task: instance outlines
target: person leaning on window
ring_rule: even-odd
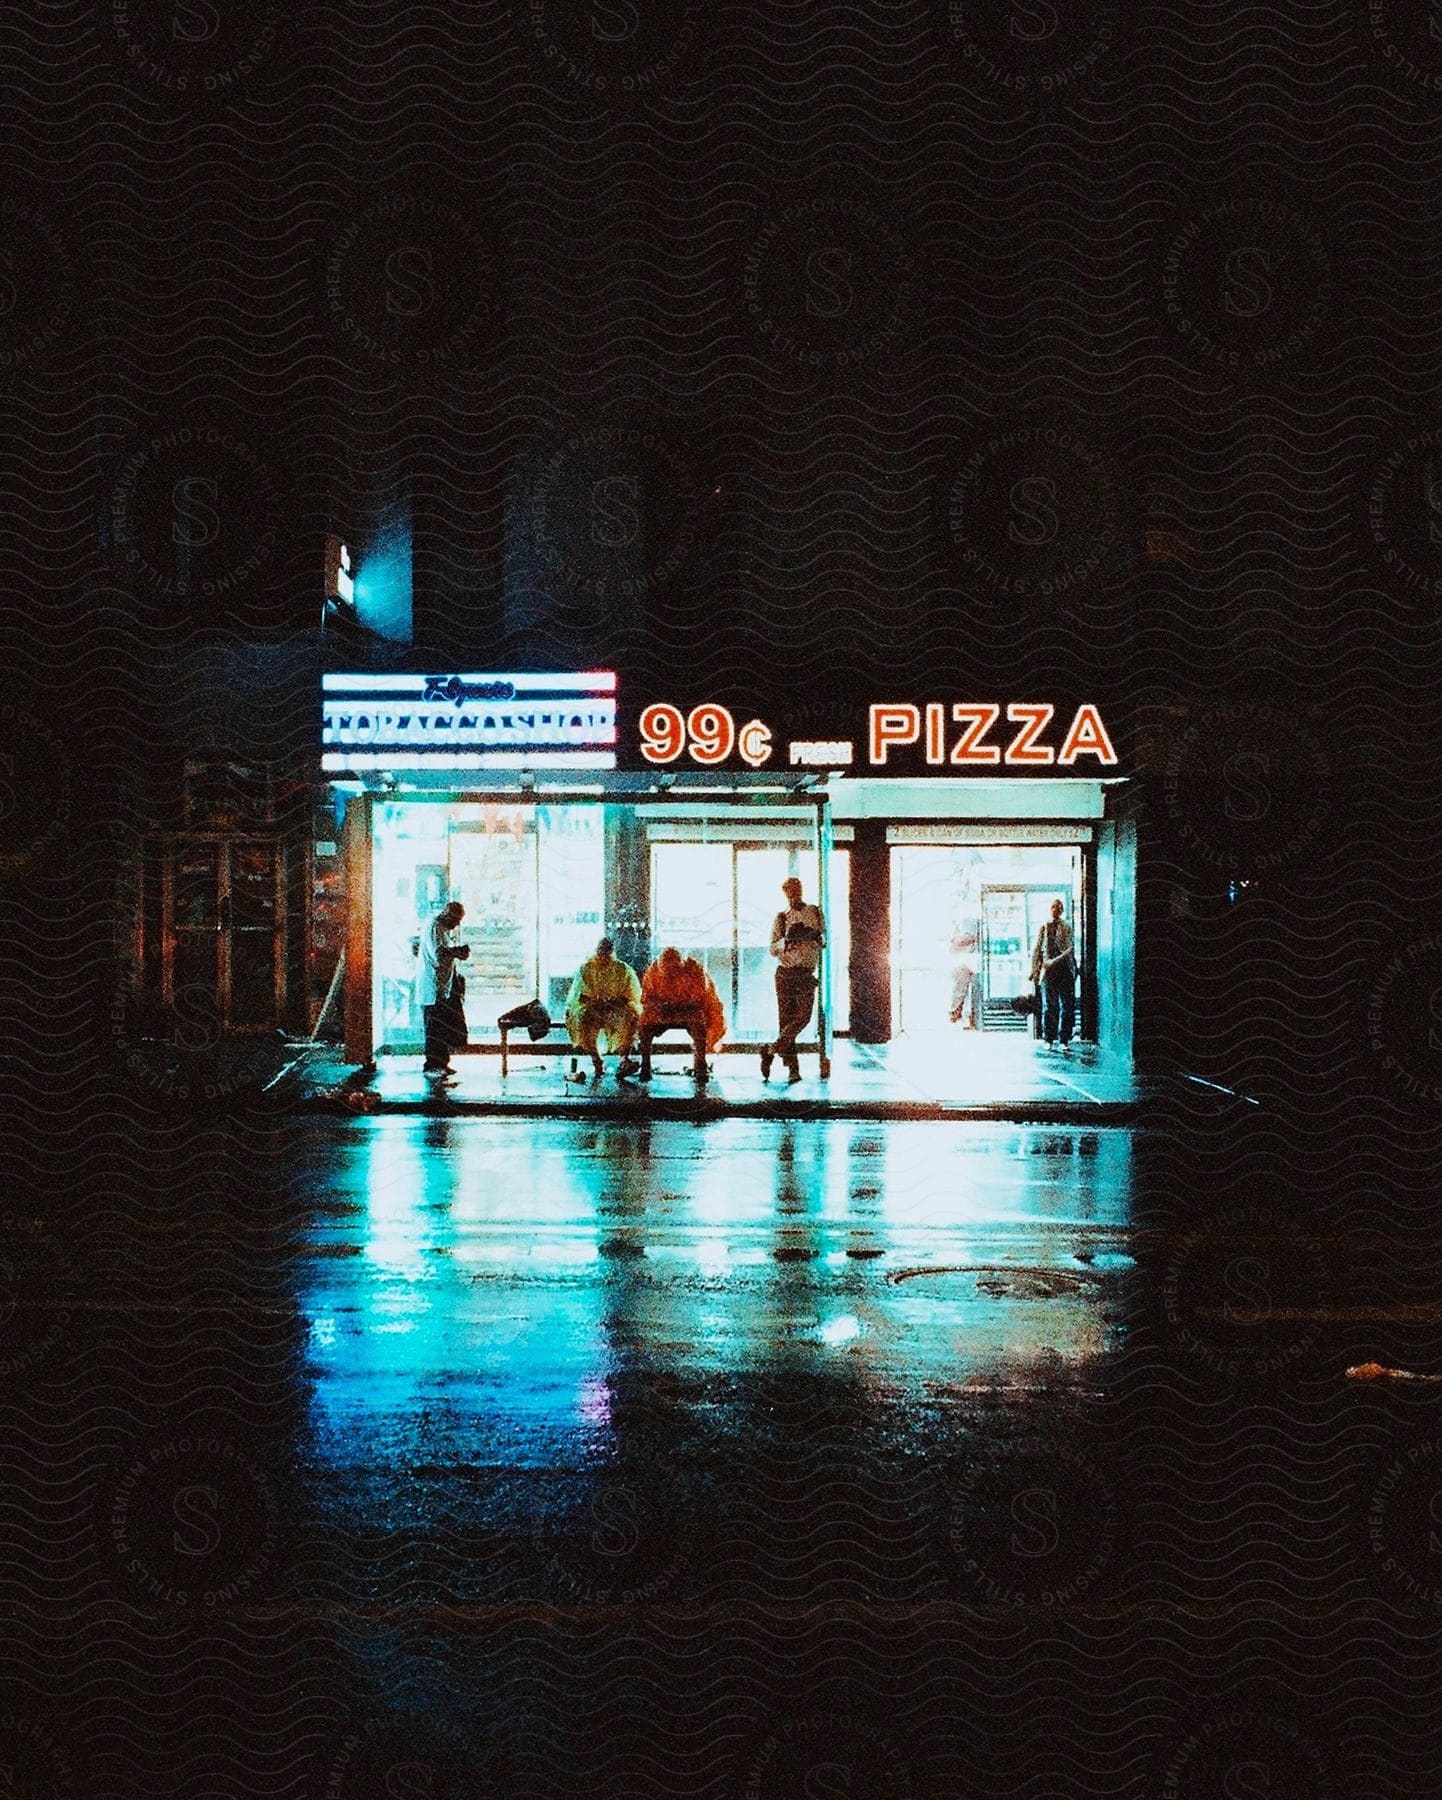
[[[773,1058],[779,1057],[788,1069],[789,1084],[801,1082],[797,1040],[811,1019],[818,987],[817,972],[825,939],[825,922],[820,908],[804,901],[802,883],[795,876],[781,883],[788,906],[776,915],[771,937],[771,954],[779,960],[775,976],[778,1016],[778,1037],[760,1052],[762,1079],[769,1079]]]

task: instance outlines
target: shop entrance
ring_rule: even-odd
[[[988,845],[907,845],[892,848],[892,967],[894,1032],[910,1036],[971,1030],[1025,1032],[1029,1022],[1010,1005],[1013,998],[1029,993],[1032,946],[1054,899],[1062,898],[1080,950],[1083,946],[1081,849],[1075,844]]]
[[[1016,997],[1029,993],[1032,949],[1058,892],[1054,884],[1023,886],[991,885],[981,889],[980,993],[978,997],[982,1024],[988,1030],[1027,1031],[1027,1016],[1017,1013],[1010,1003]]]

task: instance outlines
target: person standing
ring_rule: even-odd
[[[960,1023],[964,1029],[975,1030],[979,1028],[980,987],[976,967],[978,956],[978,933],[975,926],[963,925],[957,927],[951,940],[951,950],[955,958],[949,1019],[953,1024]]]
[[[422,1007],[425,1030],[424,1074],[435,1079],[452,1080],[450,1057],[457,1041],[453,1015],[452,991],[456,975],[456,962],[470,958],[469,947],[454,945],[454,933],[464,917],[465,909],[458,901],[451,901],[441,908],[422,933],[419,944]]]
[[[779,961],[775,976],[778,1014],[778,1034],[776,1040],[760,1052],[762,1080],[768,1080],[774,1057],[779,1057],[788,1069],[788,1084],[801,1081],[796,1041],[811,1019],[818,987],[817,972],[825,939],[825,922],[820,908],[804,902],[802,882],[793,876],[781,884],[788,905],[776,915],[771,937],[770,952]]]
[[[1063,1053],[1068,1054],[1074,1024],[1076,969],[1073,931],[1064,918],[1064,903],[1057,898],[1051,905],[1049,920],[1040,927],[1032,958],[1031,980],[1039,984],[1042,1007],[1042,1032],[1048,1047],[1054,1048],[1060,1025],[1060,1041]]]

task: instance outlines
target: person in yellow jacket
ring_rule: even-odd
[[[571,1043],[591,1056],[595,1080],[604,1072],[599,1040],[604,1033],[610,1051],[623,1057],[617,1073],[623,1078],[635,1072],[639,1065],[629,1056],[641,1018],[641,988],[635,970],[615,956],[613,940],[603,936],[594,955],[581,966],[573,980],[567,1001],[566,1020]]]
[[[672,1026],[687,1030],[695,1051],[694,1076],[699,1085],[708,1079],[706,1053],[718,1046],[726,1031],[724,1008],[709,975],[695,958],[682,957],[678,949],[668,946],[647,970],[642,983],[641,1062],[640,1081],[651,1080],[651,1047],[655,1037]]]

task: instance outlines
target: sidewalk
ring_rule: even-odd
[[[1138,1116],[1150,1092],[1130,1067],[1108,1060],[1092,1045],[1073,1044],[1068,1058],[1021,1034],[955,1034],[903,1040],[881,1046],[836,1042],[829,1081],[820,1080],[815,1055],[802,1057],[803,1082],[791,1088],[778,1065],[764,1084],[755,1053],[717,1053],[711,1078],[700,1094],[690,1076],[690,1047],[662,1045],[655,1056],[655,1077],[649,1085],[617,1080],[611,1058],[601,1082],[593,1084],[584,1058],[584,1082],[569,1081],[570,1056],[513,1054],[509,1076],[502,1078],[499,1056],[483,1053],[457,1056],[455,1086],[437,1089],[423,1077],[419,1055],[384,1056],[372,1071],[357,1071],[336,1089],[317,1085],[295,1101],[300,1110],[340,1104],[359,1112],[635,1117],[678,1115],[877,1119],[996,1119],[1027,1123],[1127,1122]]]

